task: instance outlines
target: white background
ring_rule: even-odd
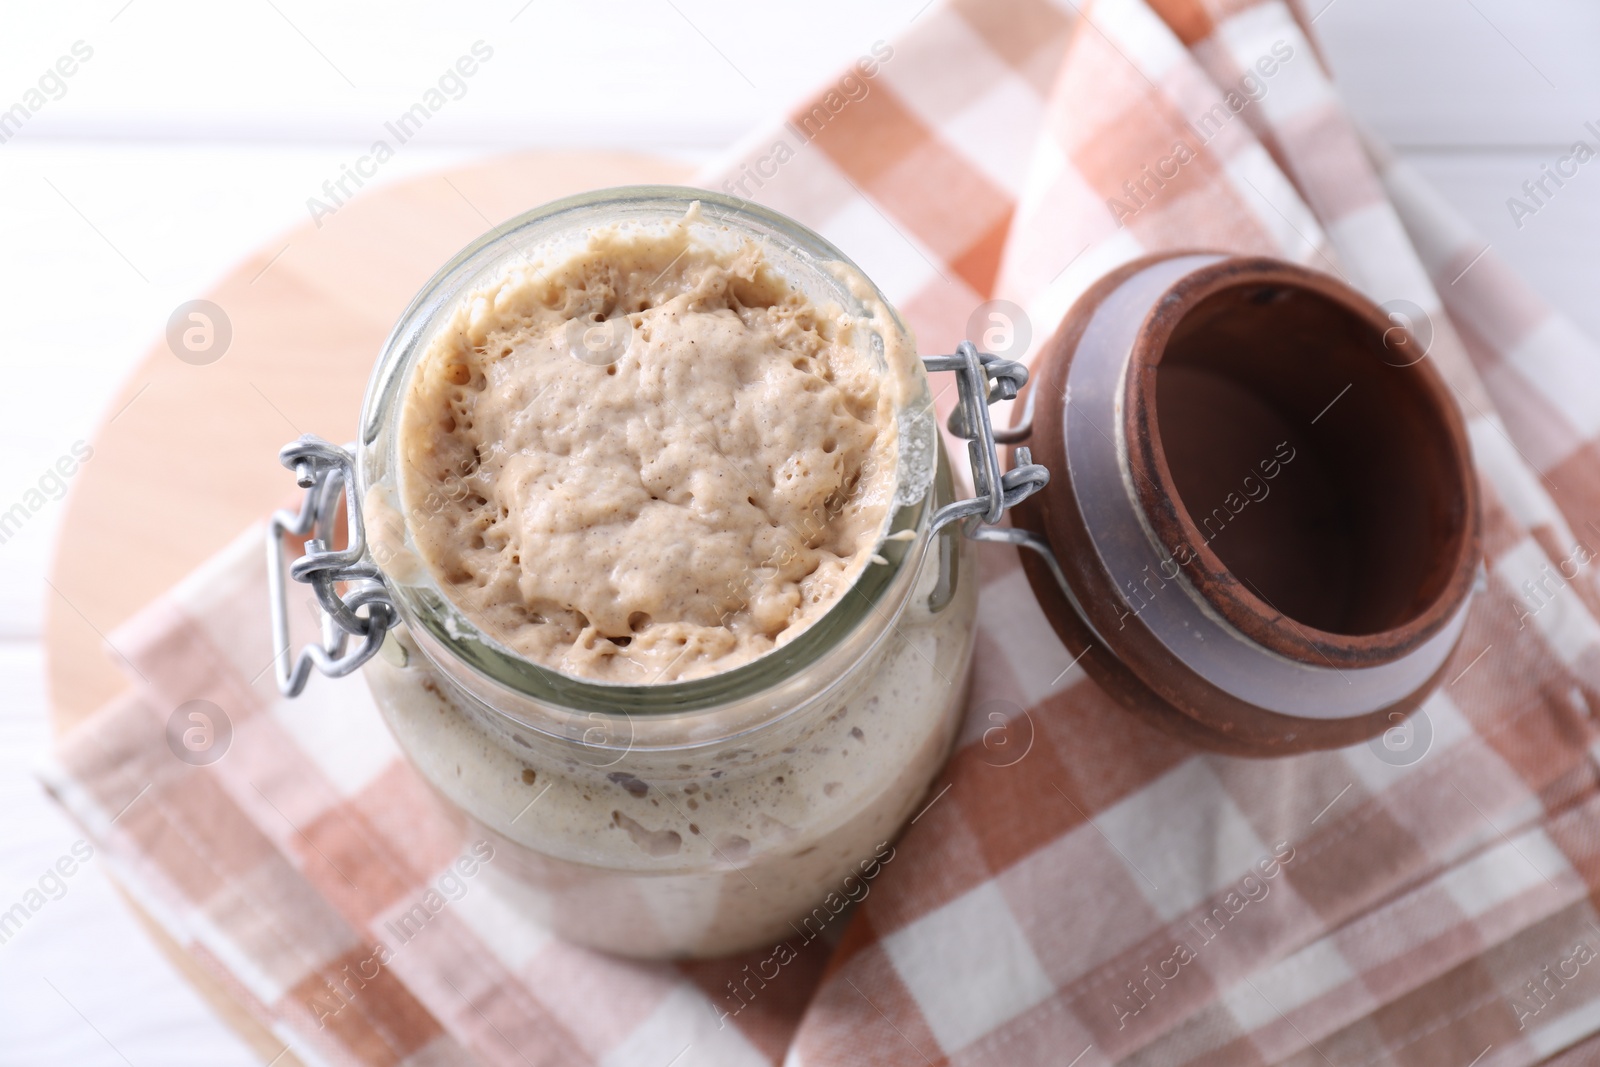
[[[0,108],[7,107],[79,39],[94,48],[93,57],[0,154],[0,373],[0,501],[12,502],[78,438],[89,438],[110,397],[180,303],[196,296],[252,249],[307,218],[305,202],[479,38],[495,49],[493,61],[380,172],[382,182],[519,147],[638,148],[703,161],[918,14],[925,0],[651,0],[332,4],[298,0],[146,0],[0,5]],[[1587,167],[1518,231],[1504,202],[1600,120],[1600,4],[1583,0],[1310,0],[1333,67],[1357,116],[1400,148],[1545,296],[1599,337],[1600,160]],[[158,955],[92,863],[0,953],[0,1065],[231,1066],[255,1061]],[[49,739],[40,638],[45,572],[61,507],[52,504],[0,549],[0,911],[17,900],[77,836],[38,788],[30,769]]]

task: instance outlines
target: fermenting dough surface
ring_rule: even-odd
[[[418,362],[402,405],[402,502],[417,549],[448,597],[483,631],[523,656],[571,675],[613,683],[650,684],[704,676],[746,663],[803,632],[844,596],[873,557],[895,494],[896,428],[892,391],[861,340],[864,323],[787,285],[754,241],[716,248],[692,233],[695,211],[667,227],[614,226],[590,232],[585,245],[558,261],[518,267],[465,297]]]

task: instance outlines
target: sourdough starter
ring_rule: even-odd
[[[584,249],[548,267],[517,270],[468,297],[419,361],[401,413],[402,495],[417,547],[447,595],[479,629],[529,659],[579,677],[634,685],[676,681],[728,670],[798,636],[842,597],[872,558],[894,495],[896,381],[882,378],[852,337],[857,325],[816,306],[774,273],[753,241],[730,252],[694,240],[687,222],[658,232],[611,228],[592,233]]]
[[[694,239],[695,209],[676,226],[599,229],[563,258],[515,269],[464,299],[427,348],[402,400],[400,496],[416,553],[454,604],[481,630],[531,661],[584,681],[637,685],[693,679],[752,663],[811,627],[874,565],[896,499],[898,411],[922,386],[912,350],[880,305],[869,321],[814,303],[783,282],[755,243],[713,248]],[[768,733],[697,747],[600,757],[543,738],[531,743],[442,677],[413,647],[406,668],[373,659],[365,673],[392,730],[423,776],[502,844],[495,862],[529,911],[572,940],[633,956],[708,956],[817,936],[835,917],[834,902],[859,895],[863,865],[884,852],[948,754],[966,691],[978,584],[966,543],[952,531],[907,557],[916,581],[899,614],[864,613],[878,634],[842,677]],[[369,498],[369,528],[380,541],[395,534],[395,514]],[[876,368],[855,330],[890,334]],[[573,349],[573,337],[596,327],[615,343]],[[851,289],[873,292],[851,267]],[[703,726],[716,709],[683,716]]]

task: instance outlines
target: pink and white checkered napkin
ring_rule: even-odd
[[[1336,273],[1419,323],[1468,417],[1487,508],[1488,591],[1477,601],[1449,680],[1413,721],[1420,741],[1403,760],[1374,745],[1262,763],[1198,753],[1144,727],[1097,690],[1054,637],[1011,554],[985,548],[978,669],[967,733],[924,810],[835,942],[806,945],[751,997],[730,994],[773,955],[680,966],[628,964],[571,947],[530,922],[513,885],[401,760],[360,683],[319,680],[295,703],[271,690],[258,530],[115,635],[143,682],[64,741],[48,785],[85,827],[136,899],[306,1062],[377,1064],[1056,1064],[1514,1064],[1600,1060],[1599,782],[1593,757],[1600,692],[1600,593],[1590,561],[1600,539],[1600,351],[1518,282],[1410,170],[1362,144],[1299,21],[1282,0],[962,0],[926,12],[702,180],[794,216],[841,245],[897,302],[928,352],[951,350],[986,299],[1024,306],[1037,345],[1078,295],[1110,268],[1154,249],[1203,246],[1277,255]],[[221,762],[195,767],[175,758],[165,736],[169,716],[197,698],[225,710],[233,737]],[[1004,759],[992,744],[997,713],[1006,718]]]

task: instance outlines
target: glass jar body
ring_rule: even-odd
[[[782,708],[768,727],[705,743],[662,747],[570,744],[518,728],[413,650],[403,668],[380,656],[364,669],[377,704],[410,761],[430,784],[496,846],[496,868],[510,875],[526,911],[569,940],[618,954],[654,958],[715,956],[821,934],[835,916],[869,891],[871,880],[893,855],[892,841],[948,755],[965,705],[978,596],[970,543],[948,528],[925,553],[910,596],[896,619],[873,620],[879,639],[840,676],[825,682],[802,706]],[[597,709],[589,727],[613,741],[630,735],[630,725]],[[713,729],[713,709],[696,712],[697,729]]]
[[[504,225],[464,250],[423,289],[398,322],[370,383],[363,414],[357,475],[369,546],[402,622],[385,657],[370,661],[365,672],[378,705],[408,758],[431,785],[497,844],[496,870],[508,872],[524,909],[570,940],[634,957],[712,956],[763,945],[800,930],[815,936],[881,869],[893,837],[948,754],[965,700],[978,591],[969,545],[953,525],[933,534],[933,514],[954,495],[923,368],[907,329],[873,285],[833,245],[796,223],[755,205],[698,190],[641,188],[603,191],[546,206]],[[755,244],[789,285],[825,311],[893,397],[896,445],[892,502],[871,562],[837,603],[796,637],[749,662],[706,677],[648,685],[610,685],[559,673],[515,654],[459,611],[419,559],[406,511],[397,412],[422,353],[486,280],[566,254],[595,226],[684,226],[709,246],[737,251]]]

